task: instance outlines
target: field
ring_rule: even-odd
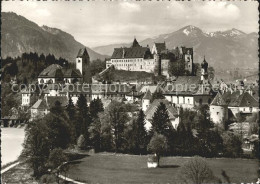
[[[180,183],[177,176],[180,169],[184,163],[191,158],[177,157],[165,157],[160,160],[161,168],[151,169],[147,169],[147,156],[122,155],[106,154],[95,154],[76,161],[70,165],[70,168],[67,176],[76,180],[83,181],[89,183],[109,183],[113,184],[118,183],[118,184],[125,183]],[[256,182],[257,178],[258,160],[234,159],[227,159],[229,158],[218,159],[212,158],[214,159],[207,159],[207,162],[217,177],[222,178],[221,175],[223,169],[229,177],[231,181],[236,183],[247,182]]]

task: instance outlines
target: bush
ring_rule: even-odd
[[[82,135],[80,135],[77,141],[77,147],[82,150],[84,150],[86,147],[86,141],[84,136]]]
[[[216,179],[212,171],[203,158],[196,156],[192,158],[181,167],[183,168],[181,168],[178,176],[181,182],[184,183],[200,184],[205,183],[214,183],[214,182]]]
[[[224,145],[223,151],[223,155],[227,157],[237,157],[241,156],[243,152],[242,147],[242,142],[238,135],[234,135],[236,134],[229,132],[227,132],[222,135],[223,141],[223,147]]]
[[[57,179],[57,177],[55,175],[51,174],[52,175],[48,174],[43,175],[40,179],[40,183],[47,183],[45,184],[52,183],[56,183]]]
[[[168,146],[166,137],[163,135],[155,133],[151,139],[149,144],[148,146],[148,150],[151,151],[156,154],[157,158],[158,166],[159,164],[160,156],[164,153],[166,152]]]

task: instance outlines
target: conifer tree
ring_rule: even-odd
[[[167,137],[168,137],[169,129],[170,131],[172,127],[171,126],[169,117],[167,109],[165,104],[161,102],[157,108],[156,113],[155,111],[151,124],[152,122],[152,133],[158,132],[156,133],[161,134]]]
[[[132,133],[134,137],[135,152],[139,154],[144,153],[147,148],[146,148],[148,143],[147,142],[147,133],[145,129],[145,121],[144,116],[145,116],[143,111],[142,108],[139,112],[138,116],[136,121],[133,122],[133,128]]]
[[[86,140],[87,144],[89,143],[89,135],[88,131],[89,125],[90,125],[92,120],[90,116],[89,109],[87,105],[87,101],[85,96],[82,94],[80,94],[80,95],[77,102],[78,113],[77,114],[77,124],[76,128],[77,136],[80,136],[78,135],[83,134]]]
[[[103,103],[102,103],[101,99],[97,98],[98,99],[95,99],[90,102],[90,106],[89,108],[90,114],[92,118],[96,118],[98,117],[98,113],[104,111]]]
[[[73,120],[75,117],[75,107],[71,98],[72,97],[69,97],[68,106],[67,104],[66,110],[69,116],[70,120]]]

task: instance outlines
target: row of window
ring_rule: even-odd
[[[23,103],[29,103],[29,99],[22,99]]]
[[[142,61],[142,59],[123,59],[125,60],[119,59],[121,60],[115,59],[110,60],[113,62],[131,62],[138,61]]]

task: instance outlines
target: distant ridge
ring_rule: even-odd
[[[66,59],[70,61],[70,62],[74,62],[76,56],[79,49],[85,47],[84,45],[75,40],[73,36],[59,29],[49,27],[45,26],[40,27],[35,23],[29,20],[24,17],[11,12],[1,12],[2,17],[1,18],[2,22],[1,39],[2,43],[1,48],[1,54],[3,58],[9,56],[13,57],[20,56],[24,52],[36,52],[40,54],[42,53],[46,55],[48,54],[52,54],[57,58],[61,57]],[[91,60],[99,59],[104,60],[107,56],[102,55],[98,53],[87,47],[88,52]]]
[[[194,47],[194,62],[201,62],[205,54],[210,66],[217,68],[228,69],[236,67],[241,68],[247,68],[249,67],[254,68],[258,67],[258,33],[253,33],[247,34],[239,30],[234,28],[230,30],[224,31],[209,32],[205,32],[199,28],[191,25],[188,25],[178,30],[168,34],[164,34],[156,36],[152,38],[148,38],[142,41],[137,40],[143,46],[152,46],[154,42],[166,42],[167,49],[171,49],[177,46]],[[112,55],[114,48],[124,46],[129,47],[131,43],[126,43],[122,44],[115,44],[91,48],[95,51],[107,55]]]

